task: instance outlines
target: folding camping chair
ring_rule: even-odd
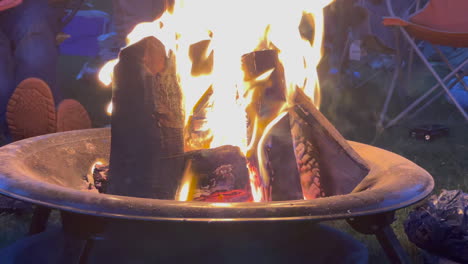
[[[403,36],[408,42],[432,74],[437,79],[437,84],[430,89],[396,117],[383,125],[383,119],[386,114],[386,107],[381,116],[380,124],[382,128],[387,128],[394,125],[404,117],[414,110],[418,105],[426,99],[437,89],[441,87],[466,120],[468,121],[468,114],[459,103],[450,91],[447,83],[451,81],[453,77],[457,77],[457,82],[461,82],[468,91],[467,85],[463,81],[463,76],[458,75],[461,69],[468,64],[468,60],[464,61],[458,67],[454,67],[436,45],[459,47],[468,47],[468,16],[465,14],[468,9],[468,0],[429,0],[424,8],[411,15],[406,19],[395,16],[391,0],[386,0],[387,7],[391,17],[384,18],[383,22],[385,26],[395,26],[399,28]],[[445,77],[441,77],[436,71],[420,49],[414,39],[416,39],[430,43],[439,54],[444,62],[452,72]],[[387,102],[392,95],[390,92]]]

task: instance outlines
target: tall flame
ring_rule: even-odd
[[[318,78],[316,69],[321,58],[322,43],[324,28],[323,9],[334,0],[300,0],[286,1],[264,0],[238,0],[234,1],[202,0],[192,1],[176,0],[173,12],[167,12],[155,22],[138,24],[128,36],[128,45],[133,44],[148,36],[154,36],[164,43],[168,52],[172,51],[176,56],[177,73],[179,81],[184,93],[184,102],[188,121],[192,115],[191,111],[205,92],[211,86],[210,110],[206,114],[206,121],[203,125],[205,130],[210,132],[210,147],[229,145],[239,146],[244,153],[248,152],[246,108],[252,99],[244,82],[241,61],[242,55],[258,50],[273,47],[279,51],[279,58],[284,67],[288,95],[290,99],[296,88],[302,88],[318,106],[319,102]],[[201,73],[193,74],[193,59],[190,55],[192,45],[203,41],[209,41],[203,55],[205,60],[214,54],[212,68]],[[115,59],[104,66],[99,75],[100,80],[107,85],[111,84],[113,67],[119,62]],[[313,19],[313,39],[306,39],[298,28],[306,16]],[[262,197],[258,195],[253,200],[260,201]],[[263,135],[257,135],[259,141]],[[269,77],[266,72],[264,78]]]

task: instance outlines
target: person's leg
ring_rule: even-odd
[[[13,43],[15,66],[15,84],[19,84],[22,81],[30,77],[36,77],[46,82],[51,88],[56,105],[62,100],[62,92],[57,86],[56,82],[57,72],[58,49],[56,43],[56,35],[59,30],[59,23],[58,12],[49,6],[48,0],[24,0],[22,5],[5,12],[6,19],[4,29],[7,35]]]
[[[14,79],[14,73],[13,71],[14,67],[14,63],[12,55],[12,49],[9,40],[0,27],[0,137],[6,134],[6,109],[8,101],[10,97],[13,92],[15,86]],[[0,12],[0,23],[1,25],[2,18]]]

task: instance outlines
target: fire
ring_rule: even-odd
[[[113,112],[113,105],[112,101],[111,101],[106,108],[106,111],[109,116],[111,116]]]
[[[101,161],[100,160],[96,161],[92,166],[91,169],[90,173],[91,171],[91,175],[93,173],[97,165],[98,166],[102,166],[104,163]]]
[[[183,91],[187,123],[193,114],[192,110],[208,89],[213,89],[207,105],[206,118],[197,129],[206,131],[208,144],[211,148],[227,145],[238,146],[248,157],[250,152],[260,160],[263,156],[260,149],[263,137],[283,113],[280,111],[271,118],[262,122],[256,117],[249,121],[246,110],[255,98],[249,90],[249,83],[245,83],[241,60],[242,56],[251,52],[266,49],[274,49],[278,51],[279,62],[283,65],[287,91],[287,99],[292,98],[296,88],[302,88],[318,106],[320,101],[317,72],[316,68],[322,56],[322,44],[324,29],[324,21],[323,9],[334,0],[296,0],[292,1],[250,0],[227,1],[211,0],[186,1],[177,0],[172,12],[167,12],[155,22],[138,24],[128,36],[128,45],[133,44],[148,36],[156,36],[166,47],[166,51],[175,53],[178,78]],[[105,85],[111,84],[113,69],[118,61],[107,62],[98,76]],[[313,36],[305,37],[298,28],[305,18],[314,20],[309,25],[313,30]],[[252,176],[252,191],[255,201],[262,201],[266,199],[256,184]],[[263,73],[256,81],[268,80],[272,70]],[[201,55],[193,57],[194,44],[200,45]],[[263,169],[257,167],[255,171],[265,178]],[[247,125],[253,125],[253,132],[248,136]],[[194,70],[196,64],[204,65],[203,69]],[[287,109],[288,104],[286,100],[281,110]],[[188,149],[195,149],[199,146],[189,145]]]

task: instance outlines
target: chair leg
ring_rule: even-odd
[[[381,113],[380,116],[379,123],[378,121],[377,128],[379,129],[384,128],[384,121],[385,121],[388,110],[389,105],[395,89],[396,88],[397,80],[399,79],[399,75],[400,69],[396,67],[395,66],[394,72],[391,83],[389,87],[387,96]]]
[[[385,128],[389,128],[397,123],[406,116],[423,101],[431,95],[435,90],[439,88],[440,84],[438,83],[435,85],[404,110],[396,117],[390,121],[389,121],[385,127]],[[457,72],[463,68],[464,66],[468,65],[468,60],[466,60],[466,61],[459,65],[453,72],[446,76],[443,80],[445,82],[449,81],[455,74]]]
[[[430,105],[443,95],[445,93],[443,90],[439,92],[429,100],[422,106],[411,114],[410,116],[409,114],[409,118],[413,118],[419,114],[420,112],[424,110]],[[451,89],[452,88],[458,83],[456,82],[455,82],[451,84],[449,88]]]
[[[378,123],[377,124],[377,128],[383,128],[383,124],[387,115],[388,107],[393,96],[396,87],[397,81],[400,75],[400,69],[398,65],[396,68],[395,66],[395,72],[394,70],[392,80],[391,82],[388,91],[386,99],[385,97],[385,102],[381,113],[380,114],[380,118]]]
[[[443,53],[438,46],[432,45],[433,49],[436,50],[439,55],[444,62],[453,73],[454,69],[454,68],[448,59]],[[468,91],[468,86],[464,80],[464,76],[459,75],[458,72],[457,70],[455,75],[459,82],[463,85],[465,90]]]
[[[375,234],[381,246],[386,253],[391,263],[411,263],[408,256],[403,248],[390,225],[388,225],[380,229]]]
[[[467,122],[468,120],[468,115],[463,108],[458,102],[447,87],[444,82],[441,78],[433,68],[425,57],[424,55],[419,49],[416,44],[412,41],[411,37],[405,29],[401,27],[399,27],[400,30],[405,37],[411,45],[415,51],[422,60],[428,69],[436,79],[440,85],[445,91],[448,96],[452,101],[463,116],[464,117]]]
[[[395,220],[395,212],[390,212],[381,214],[364,216],[350,219],[346,220],[351,226],[355,230],[363,234],[370,235],[375,235],[391,263],[400,264],[407,264],[411,263],[407,254],[401,245],[395,234],[392,229],[391,225]]]
[[[380,116],[379,122],[377,124],[377,129],[380,130],[384,128],[383,124],[386,118],[387,113],[390,102],[393,96],[394,91],[397,85],[397,80],[399,79],[400,75],[401,58],[400,43],[400,38],[398,32],[399,31],[395,31],[396,47],[396,60],[394,72],[388,91],[388,93],[381,113]]]

